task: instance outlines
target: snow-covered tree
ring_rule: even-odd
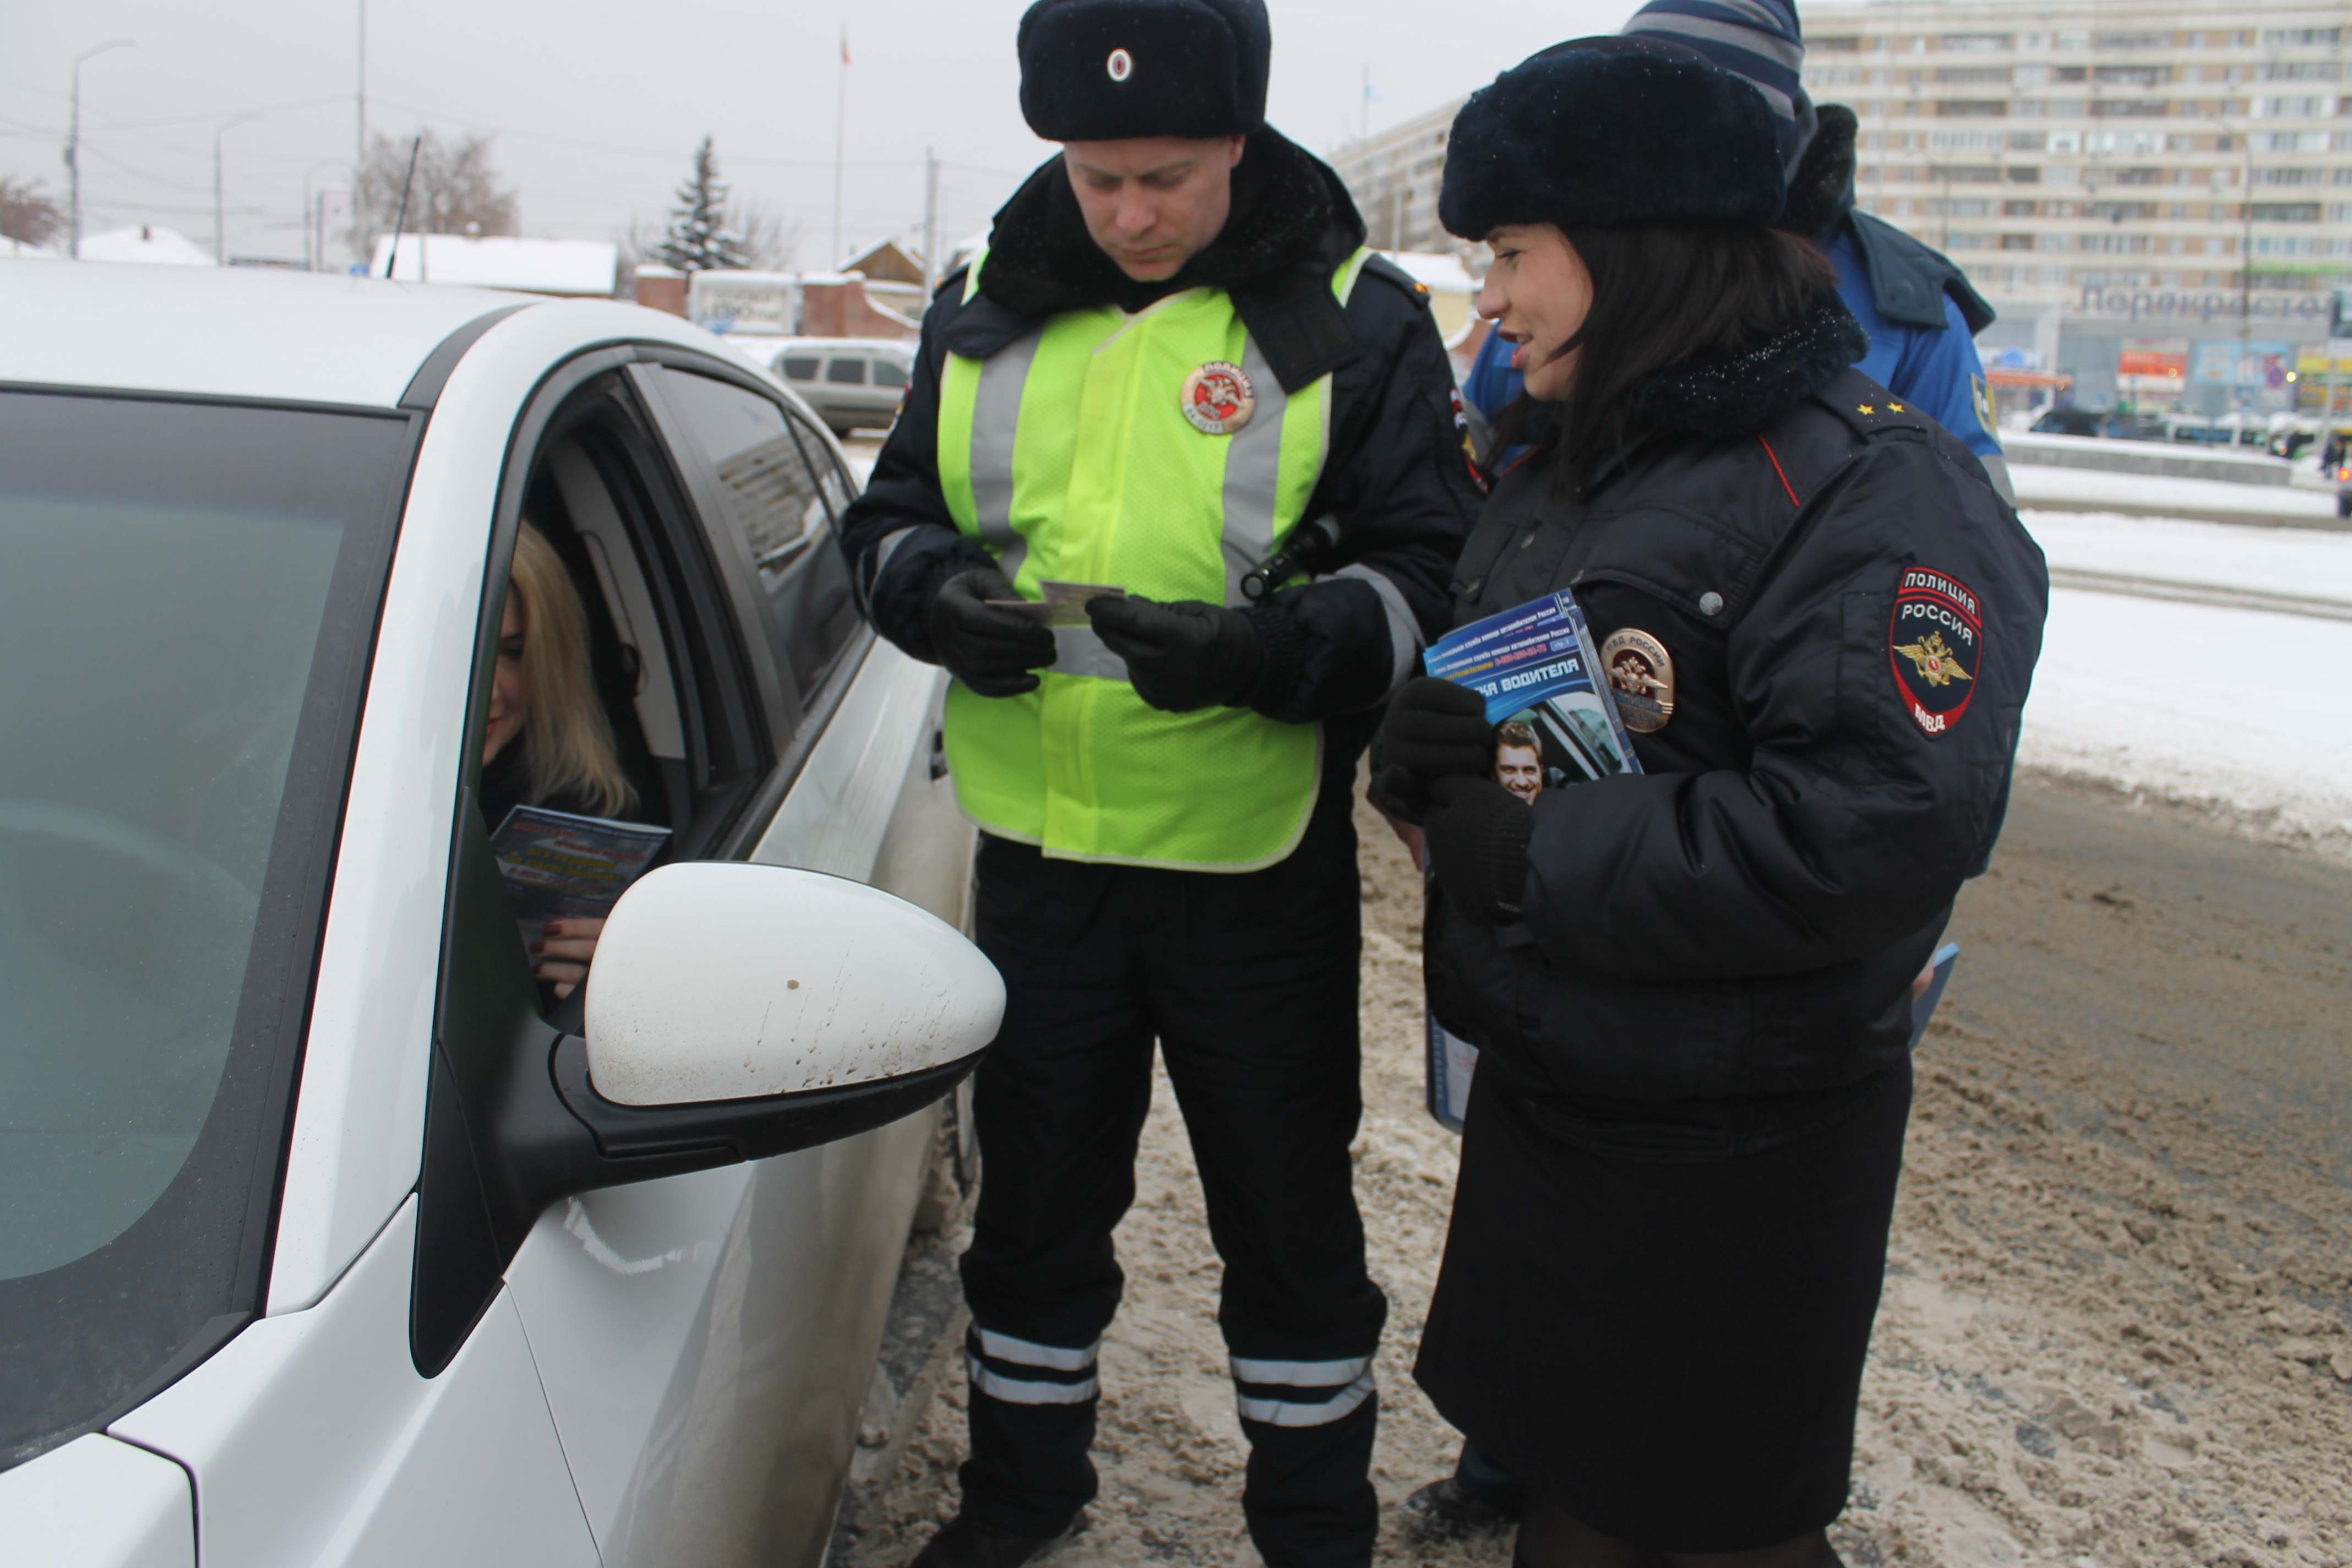
[[[720,182],[711,138],[706,136],[695,154],[693,174],[677,191],[677,204],[657,252],[661,264],[684,272],[745,268],[750,260],[744,237],[732,226],[728,187]]]

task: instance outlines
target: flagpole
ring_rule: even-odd
[[[845,80],[850,59],[845,21],[842,26],[839,61],[837,68],[835,159],[835,163],[832,224],[832,255],[827,270],[838,268],[845,259],[842,220],[844,161],[845,139]]]

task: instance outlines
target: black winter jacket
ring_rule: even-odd
[[[1545,791],[1535,803],[1521,923],[1483,928],[1440,906],[1432,910],[1427,968],[1436,1013],[1565,1132],[1706,1158],[1792,1138],[1853,1106],[1906,1049],[1910,983],[1935,947],[1963,879],[1981,869],[2000,826],[2048,597],[2042,556],[1965,446],[1847,364],[1844,309],[1826,299],[1809,322],[1754,364],[1686,367],[1642,395],[1648,433],[1575,500],[1559,499],[1542,453],[1502,477],[1457,567],[1457,625],[1569,587],[1601,640],[1633,627],[1661,642],[1673,660],[1672,717],[1633,740],[1644,773]]]
[[[1363,242],[1364,226],[1341,183],[1322,163],[1268,129],[1253,135],[1234,175],[1234,205],[1223,232],[1174,279],[1156,285],[1129,281],[1088,237],[1059,158],[1042,166],[997,216],[979,296],[965,302],[965,273],[949,277],[928,312],[905,404],[865,491],[845,516],[843,539],[862,606],[879,632],[911,656],[936,663],[925,624],[929,599],[948,575],[995,562],[984,545],[958,532],[941,494],[937,456],[939,388],[949,352],[985,358],[1062,310],[1114,303],[1133,310],[1167,293],[1202,283],[1224,288],[1287,392],[1331,374],[1330,442],[1321,479],[1304,517],[1337,521],[1338,548],[1313,566],[1321,580],[1282,591],[1249,608],[1265,658],[1246,705],[1280,722],[1325,721],[1325,784],[1318,816],[1345,811],[1357,762],[1393,684],[1412,669],[1420,644],[1447,625],[1449,574],[1481,500],[1450,364],[1429,312],[1427,291],[1383,259],[1368,263],[1343,310],[1330,291],[1331,274]],[[1372,583],[1330,574],[1352,566],[1376,573],[1395,587],[1417,625],[1395,626]]]

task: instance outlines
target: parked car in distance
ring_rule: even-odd
[[[2084,409],[2072,406],[2062,406],[2050,409],[2033,422],[2031,428],[2033,433],[2144,440],[2163,440],[2168,437],[2165,421],[2152,416],[2125,412]]]
[[[914,343],[887,340],[799,338],[782,341],[765,358],[769,368],[797,393],[838,437],[858,428],[887,429],[894,422],[913,363]]]
[[[856,612],[835,530],[856,487],[841,450],[796,395],[681,319],[630,306],[259,270],[0,262],[0,659],[15,684],[0,712],[0,1559],[64,1568],[171,1564],[817,1568],[850,1465],[912,1215],[944,1148],[944,1110],[997,1027],[1003,984],[966,939],[972,845],[935,741],[946,678],[876,638]],[[509,577],[525,518],[561,560],[585,622],[569,704],[600,707],[638,820],[668,830],[661,858],[613,908],[584,990],[556,1003],[538,987],[478,797],[494,674],[505,646]]]
[[[2227,447],[2232,443],[2234,431],[2206,416],[2188,415],[2168,416],[2163,421],[2168,440],[2179,443]]]

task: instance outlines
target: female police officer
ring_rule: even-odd
[[[1416,1372],[1442,1412],[1528,1488],[1518,1551],[1529,1568],[1696,1562],[1774,1568],[1836,1562],[1822,1532],[1846,1498],[1854,1403],[1878,1292],[1911,1088],[1905,1042],[1910,985],[1998,830],[2048,592],[2041,556],[1964,446],[1850,365],[1865,346],[1817,249],[1771,227],[1784,198],[1771,114],[1753,86],[1668,43],[1602,37],[1547,50],[1471,99],[1454,125],[1440,206],[1447,228],[1495,248],[1480,307],[1515,343],[1528,393],[1497,443],[1536,448],[1499,479],[1455,574],[1457,625],[1568,588],[1584,606],[1643,771],[1517,799],[1495,781],[1480,700],[1425,678],[1398,693],[1383,734],[1381,795],[1422,821],[1438,888],[1429,924],[1429,982],[1439,1019],[1481,1047],[1452,1230]]]

